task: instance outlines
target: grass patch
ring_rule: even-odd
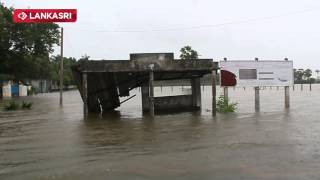
[[[20,109],[20,108],[25,110],[29,110],[32,108],[32,104],[31,102],[27,102],[23,101],[21,104],[21,105],[18,103],[14,101],[12,101],[8,104],[4,105],[4,110],[9,111],[14,111]]]
[[[31,102],[27,102],[23,101],[21,107],[23,108],[21,109],[26,109],[30,110],[32,107],[32,103]]]
[[[239,103],[230,103],[228,99],[224,98],[224,96],[220,96],[217,102],[217,111],[221,113],[226,113],[235,112],[236,108],[237,110],[237,104]]]
[[[11,103],[5,105],[4,108],[6,111],[14,111],[19,109],[19,104],[13,101],[9,102]]]

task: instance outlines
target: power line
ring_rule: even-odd
[[[187,31],[201,29],[205,29],[221,27],[230,25],[243,24],[252,22],[256,22],[270,20],[285,17],[294,15],[307,13],[312,11],[316,11],[319,9],[304,9],[306,10],[295,11],[277,15],[248,19],[223,23],[207,25],[202,25],[185,27],[173,28],[154,29],[138,30],[114,30],[102,29],[98,30],[86,29],[81,29],[77,28],[76,30],[85,31],[91,31],[105,33],[138,33],[153,32],[157,32],[176,31]]]

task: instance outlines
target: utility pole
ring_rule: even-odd
[[[61,45],[61,54],[60,69],[60,99],[59,103],[60,101],[60,106],[64,105],[63,104],[63,80],[64,74],[63,59],[63,27],[61,27],[61,41],[60,39]]]

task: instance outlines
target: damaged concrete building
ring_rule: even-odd
[[[142,100],[141,99],[143,111],[148,111],[152,116],[157,110],[176,109],[197,109],[201,108],[201,101],[200,78],[206,74],[213,73],[212,89],[213,93],[213,102],[215,102],[215,75],[219,65],[211,59],[174,59],[174,53],[142,53],[138,54],[130,54],[130,60],[98,60],[82,61],[72,67],[73,75],[76,80],[84,105],[84,112],[91,112],[108,111],[113,110],[120,106],[120,97],[129,96],[131,90],[141,86]],[[175,80],[178,79],[190,79],[191,83],[192,95],[185,95],[161,97],[154,97],[154,81],[160,81]],[[215,103],[212,103],[215,110]]]

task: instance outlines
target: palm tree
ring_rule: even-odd
[[[306,80],[310,80],[310,78],[312,75],[312,70],[308,69],[306,69],[303,73],[303,75]]]

